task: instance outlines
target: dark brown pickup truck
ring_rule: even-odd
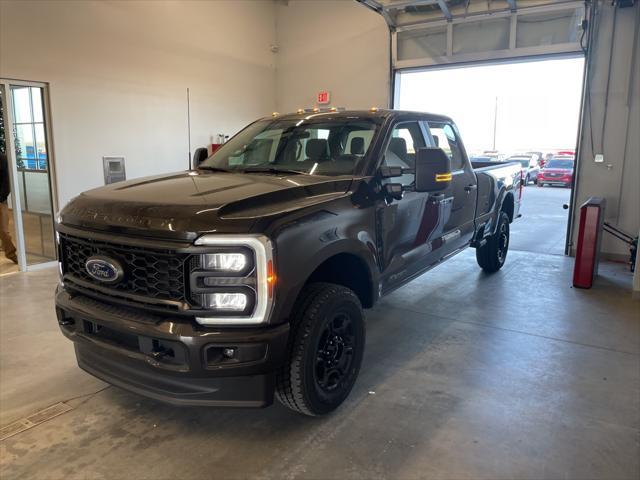
[[[375,110],[371,111],[319,112],[306,111],[262,119],[250,124],[212,155],[199,161],[192,170],[119,183],[82,193],[63,208],[57,225],[61,278],[56,297],[57,316],[62,332],[74,342],[79,366],[102,380],[143,395],[179,405],[270,406],[275,395],[285,405],[304,414],[319,415],[335,409],[349,395],[360,369],[365,343],[364,309],[372,307],[378,299],[468,247],[476,248],[478,264],[487,272],[496,272],[504,264],[509,244],[509,225],[518,215],[522,185],[520,164],[470,164],[455,123],[447,117],[413,112]]]

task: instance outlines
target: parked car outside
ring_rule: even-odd
[[[538,179],[538,175],[540,168],[538,163],[538,159],[537,155],[517,155],[517,156],[508,157],[507,161],[512,162],[517,162],[522,165],[524,182],[525,186],[532,182],[537,185]]]
[[[570,187],[573,182],[573,177],[575,161],[573,156],[556,156],[547,162],[544,168],[542,168],[538,174],[538,186],[542,187],[546,185],[558,185],[566,187]]]
[[[491,161],[503,161],[506,157],[506,155],[497,151],[493,150],[489,150],[491,151],[487,151],[483,152],[482,156],[490,157]]]
[[[534,156],[534,154],[537,158],[537,160],[539,163],[541,159],[542,160],[544,156],[542,152],[540,151],[529,151],[524,153],[526,154],[524,155],[530,155]]]

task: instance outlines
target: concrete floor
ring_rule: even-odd
[[[363,369],[350,397],[340,410],[325,418],[307,418],[296,415],[277,404],[265,410],[242,410],[171,407],[103,384],[76,368],[71,345],[58,331],[51,301],[56,274],[51,270],[8,276],[0,280],[2,316],[0,324],[0,409],[2,426],[62,400],[74,409],[0,443],[0,479],[21,478],[156,478],[460,478],[639,479],[640,471],[640,302],[631,300],[630,275],[620,264],[604,264],[595,288],[586,291],[570,288],[572,258],[511,250],[504,270],[492,276],[483,275],[476,265],[473,251],[467,251],[392,294],[367,314],[368,337]]]
[[[544,187],[540,188],[531,184],[524,189],[523,196],[523,202],[520,212],[523,217],[511,225],[510,249],[533,252],[563,255],[565,244],[568,215],[568,210],[563,209],[563,205],[570,202],[571,189],[562,187]]]

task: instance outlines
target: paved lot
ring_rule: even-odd
[[[534,185],[530,185],[524,189],[523,198],[524,205],[521,210],[522,218],[518,219],[511,227],[511,240],[510,249],[539,253],[563,255],[565,242],[568,216],[568,210],[563,210],[563,204],[569,204],[571,189],[560,187],[546,187],[540,188]]]

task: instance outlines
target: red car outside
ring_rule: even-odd
[[[567,157],[554,157],[545,164],[544,168],[539,171],[537,179],[537,184],[540,188],[545,185],[558,185],[567,187],[571,186],[573,182],[574,164],[574,157],[565,156]]]

